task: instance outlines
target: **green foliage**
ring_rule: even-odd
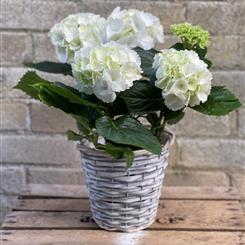
[[[148,82],[148,81],[141,80],[136,82],[135,82],[133,86],[129,89],[119,94],[119,98],[120,96],[125,102],[128,107],[129,111],[136,114],[149,113],[155,111],[160,111],[164,106],[164,101],[162,97],[161,90],[156,87]]]
[[[155,71],[152,67],[152,66],[154,59],[155,54],[159,52],[158,51],[154,49],[148,50],[143,50],[142,48],[137,47],[137,48],[133,49],[137,52],[141,59],[141,67],[143,71],[143,75],[151,79],[152,80],[154,80],[155,76]]]
[[[197,25],[198,26],[193,26],[193,25],[187,22],[183,23],[177,24],[171,26],[171,32],[180,38],[181,38],[182,41],[186,49],[192,49],[198,47],[205,49],[209,44],[209,33],[201,27]]]
[[[77,126],[79,130],[80,134],[87,136],[92,131],[92,127],[94,126],[91,119],[89,117],[85,117],[77,115],[71,115],[76,121],[77,122]]]
[[[141,123],[134,119],[128,116],[123,116],[119,117],[114,120],[107,116],[99,118],[96,122],[96,128],[99,134],[109,140],[115,143],[143,148],[155,154],[161,154],[161,145],[155,136],[153,136],[151,132],[144,127]]]
[[[183,117],[184,117],[185,113],[183,110],[173,111],[172,111],[168,109],[167,108],[164,112],[164,116],[165,122],[171,125],[174,124],[178,123]]]
[[[79,141],[83,139],[83,138],[84,137],[79,134],[71,130],[69,130],[66,132],[68,139],[68,140],[75,141]]]
[[[234,94],[224,87],[220,86],[215,86],[217,87],[212,87],[212,89],[207,101],[206,102],[196,106],[192,107],[192,109],[193,109],[200,112],[204,114],[216,116],[222,116],[227,114],[232,111],[237,109],[242,106],[242,103],[236,97]]]
[[[212,64],[212,63],[209,59],[205,58],[201,59],[207,64],[209,70],[211,68]]]
[[[55,107],[67,113],[81,115],[88,117],[89,115],[88,108],[96,110],[100,110],[97,105],[87,100],[81,98],[82,94],[78,91],[73,88],[63,84],[59,83],[52,83],[48,81],[43,79],[36,74],[37,73],[32,71],[26,73],[21,79],[16,88],[21,90],[33,98],[41,101],[49,106]]]
[[[126,160],[126,167],[127,169],[130,168],[133,162],[134,157],[134,153],[130,147],[117,146],[111,143],[107,143],[105,147],[105,151],[110,155],[111,155],[112,158],[117,159],[125,158]]]
[[[39,83],[45,84],[49,84],[49,82],[45,80],[38,76],[35,72],[31,71],[28,71],[20,80],[19,82],[14,88],[22,90],[24,92],[31,97],[35,99],[40,100],[39,95],[39,90],[35,85]]]
[[[173,48],[179,51],[181,50],[185,50],[185,48],[183,44],[184,43],[175,43],[174,45],[169,48]]]
[[[34,68],[40,71],[51,73],[67,75],[73,76],[72,75],[71,65],[69,64],[58,63],[54,62],[44,61],[45,62],[33,63],[25,63],[26,66],[32,68]]]

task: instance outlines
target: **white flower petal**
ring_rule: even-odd
[[[203,61],[199,59],[198,55],[193,51],[186,50],[178,51],[174,49],[167,50],[162,50],[162,52],[155,55],[153,64],[153,68],[157,69],[156,74],[157,81],[155,82],[155,86],[162,89],[162,95],[165,100],[165,103],[167,107],[173,110],[177,110],[182,108],[187,105],[194,106],[206,101],[210,93],[212,76],[206,65]]]
[[[180,110],[181,109],[185,107],[187,100],[188,102],[188,97],[184,98],[184,99],[179,97],[174,94],[170,94],[165,97],[165,103],[168,108],[174,111]]]
[[[111,42],[100,46],[85,48],[75,52],[74,62],[72,65],[72,69],[74,77],[78,83],[81,83],[80,89],[81,89],[86,93],[92,91],[98,98],[107,103],[114,101],[116,97],[116,92],[123,91],[133,86],[133,81],[140,79],[141,77],[140,59],[137,53],[131,49],[123,45],[121,45],[115,42]]]
[[[140,47],[146,50],[153,48],[157,42],[163,42],[163,28],[160,22],[159,18],[149,13],[142,11],[134,9],[122,10],[118,7],[114,9],[110,16],[108,17],[107,22],[106,32],[108,41],[112,40],[127,45],[132,48],[139,46]]]
[[[73,53],[81,48],[88,46],[92,46],[99,45],[106,41],[105,38],[106,37],[105,30],[106,24],[106,20],[98,15],[93,14],[89,13],[80,13],[78,14],[68,16],[60,22],[53,27],[50,32],[49,35],[54,46],[65,49],[69,55],[67,55],[67,59],[68,60],[64,61],[65,55],[58,51],[58,59],[62,58],[63,62],[70,62],[69,58],[73,56]]]
[[[58,46],[56,48],[56,54],[59,61],[63,63],[67,63],[66,62],[68,59],[68,53],[67,48],[62,47]]]

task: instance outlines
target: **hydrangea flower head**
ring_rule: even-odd
[[[154,58],[153,66],[156,70],[156,76],[157,80],[154,85],[162,90],[162,95],[165,100],[165,103],[168,108],[174,111],[179,110],[183,108],[188,105],[190,106],[194,106],[206,101],[211,89],[211,85],[212,75],[208,69],[206,63],[199,59],[197,53],[193,51],[185,50],[178,51],[174,49],[166,49],[161,51],[161,53],[156,54]]]
[[[120,10],[120,7],[116,7],[113,11],[109,17],[108,17],[106,29],[107,40],[110,41],[110,40],[119,42],[119,43],[127,45],[132,48],[139,46],[143,49],[148,50],[154,47],[158,42],[162,43],[164,39],[163,32],[163,28],[160,22],[159,18],[149,13],[142,11],[134,9],[124,10]]]
[[[209,33],[201,27],[197,25],[195,26],[187,22],[183,23],[177,24],[171,26],[171,31],[179,37],[180,37],[185,46],[190,49],[198,46],[203,49],[209,45]]]
[[[56,53],[59,61],[64,63],[72,60],[74,55],[75,51],[87,46],[93,46],[101,44],[105,41],[105,26],[106,20],[98,15],[93,14],[89,13],[81,13],[77,14],[71,15],[68,16],[60,22],[53,26],[49,34],[50,37],[53,44],[56,48]]]
[[[74,58],[74,62],[72,66],[73,75],[77,82],[80,90],[88,94],[95,94],[98,98],[107,103],[113,102],[116,97],[116,92],[124,91],[132,86],[134,81],[141,78],[141,70],[140,66],[141,62],[140,58],[136,52],[127,47],[114,42],[110,42],[103,45],[92,48],[92,47],[83,48],[76,52]]]

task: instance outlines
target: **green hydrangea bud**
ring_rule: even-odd
[[[195,48],[198,46],[203,49],[209,45],[209,33],[201,27],[197,25],[195,26],[187,22],[184,23],[176,24],[175,24],[171,26],[171,32],[175,34],[176,36],[180,37],[185,47],[189,49]]]

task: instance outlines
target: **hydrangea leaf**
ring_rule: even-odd
[[[134,49],[140,57],[141,59],[141,67],[143,71],[143,75],[147,77],[152,78],[154,75],[155,77],[155,70],[152,66],[154,59],[155,54],[159,52],[158,51],[154,49],[148,50],[144,50],[141,48],[138,47]]]
[[[32,68],[34,68],[40,71],[51,73],[67,75],[73,76],[72,75],[71,65],[66,63],[59,63],[47,61],[42,61],[44,62],[34,63],[25,63],[26,66]]]
[[[66,133],[68,137],[68,140],[75,141],[79,141],[83,139],[84,137],[81,135],[71,130],[68,130]]]
[[[99,118],[96,122],[96,128],[99,134],[105,138],[115,143],[120,144],[139,147],[158,155],[161,153],[161,145],[157,138],[147,129],[139,122],[135,119],[128,116],[121,116],[114,120],[107,116]]]
[[[206,102],[196,106],[192,107],[192,109],[193,109],[200,112],[204,114],[216,116],[222,116],[227,114],[232,111],[237,109],[242,106],[242,104],[236,96],[230,91],[224,87],[220,86],[213,86],[212,89],[207,101]]]
[[[184,43],[175,43],[174,45],[169,48],[173,48],[177,50],[184,50],[185,48],[183,44]]]
[[[161,110],[164,106],[164,101],[161,92],[161,90],[157,88],[153,85],[151,84],[147,81],[140,80],[140,81],[135,82],[135,84],[129,89],[125,91],[118,95],[125,101],[129,110],[134,113],[140,113],[148,112],[157,111]]]
[[[105,149],[105,150],[112,158],[116,159],[120,159],[125,158],[126,160],[126,167],[127,169],[132,166],[133,161],[134,157],[134,153],[130,147],[117,146],[111,143],[107,143]]]
[[[165,111],[164,109],[164,119],[166,122],[167,123],[171,125],[174,124],[178,123],[184,116],[185,114],[186,113],[182,110],[174,111],[168,110],[167,107]]]

